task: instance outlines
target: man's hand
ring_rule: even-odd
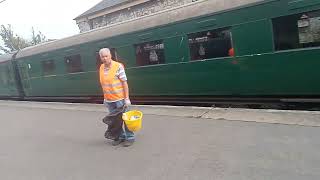
[[[130,99],[125,99],[125,106],[130,106],[131,104],[131,103]]]

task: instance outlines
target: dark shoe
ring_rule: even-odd
[[[128,147],[132,145],[133,145],[134,141],[130,140],[132,141],[128,140],[125,140],[123,144],[124,147]]]
[[[125,141],[123,140],[117,139],[119,140],[114,140],[112,143],[113,146],[116,146],[122,143],[123,142]]]

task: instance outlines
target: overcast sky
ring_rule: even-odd
[[[78,27],[73,19],[95,5],[102,0],[6,0],[0,4],[0,24],[11,24],[14,31],[19,35],[25,38],[29,39],[31,35],[31,31],[32,25],[37,31],[41,31],[48,39],[58,39],[69,36],[79,33]]]

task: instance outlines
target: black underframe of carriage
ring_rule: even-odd
[[[301,96],[295,96],[131,96],[130,98],[133,104],[146,105],[164,105],[187,106],[193,106],[216,107],[227,107],[260,108],[283,109],[320,109],[320,96]],[[28,101],[29,100],[35,101],[50,102],[54,101],[61,102],[69,102],[92,103],[103,103],[103,98],[100,96],[59,96],[51,97],[53,96],[41,97],[30,96],[28,97],[24,97],[24,100]]]
[[[0,96],[0,100],[23,100],[23,97],[15,96]]]

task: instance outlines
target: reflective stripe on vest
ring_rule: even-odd
[[[107,90],[105,91],[104,89],[104,94],[117,94],[122,92],[123,94],[124,90],[122,89],[114,91],[112,90]]]
[[[121,81],[120,83],[110,84],[104,84],[103,87],[113,87],[122,86],[122,85]]]
[[[105,66],[103,63],[100,67],[100,81],[103,91],[104,95],[104,99],[108,100],[109,101],[115,101],[119,100],[124,99],[124,90],[122,84],[122,83],[118,77],[116,77],[116,73],[119,68],[120,64],[120,63],[113,61],[112,60],[110,69],[108,71],[107,75],[104,74]]]

